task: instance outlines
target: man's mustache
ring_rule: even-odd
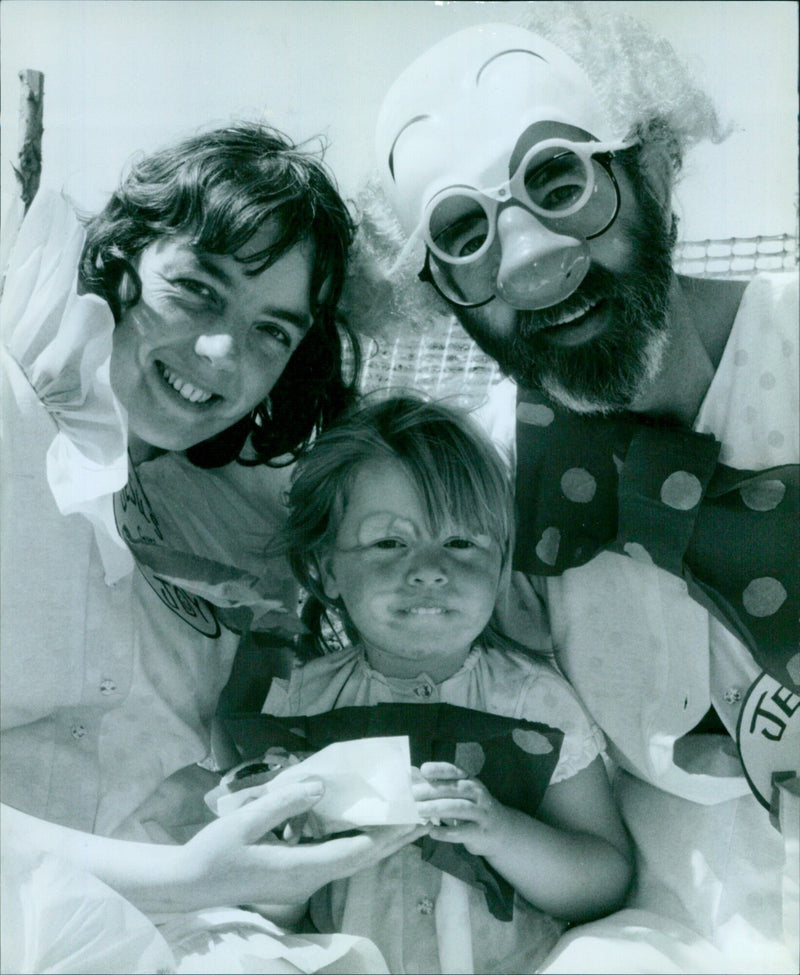
[[[603,268],[592,264],[579,287],[572,294],[558,304],[545,309],[534,310],[522,310],[517,313],[517,328],[520,334],[528,338],[541,330],[560,324],[566,319],[588,310],[602,300],[619,297],[620,288],[614,275]]]

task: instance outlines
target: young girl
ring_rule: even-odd
[[[483,891],[462,884],[424,860],[419,847],[412,844],[347,879],[330,883],[311,898],[311,919],[319,929],[369,936],[383,952],[391,972],[531,972],[539,966],[567,923],[595,918],[619,907],[632,876],[628,838],[612,801],[596,735],[567,684],[544,659],[525,657],[492,625],[493,610],[510,568],[514,508],[505,469],[494,449],[462,416],[440,405],[399,398],[366,407],[320,437],[298,467],[289,498],[290,559],[301,582],[319,603],[338,614],[353,644],[297,666],[288,680],[274,680],[263,711],[276,716],[314,715],[346,707],[394,704],[445,704],[549,725],[564,732],[560,755],[539,808],[513,808],[492,795],[476,773],[476,742],[458,746],[455,762],[422,763],[413,790],[421,817],[430,823],[430,837],[444,844],[458,844],[484,861],[514,888],[513,921],[498,920],[488,909]],[[326,649],[323,633],[332,629],[317,627],[320,649]],[[524,747],[524,737],[514,732],[514,741]]]

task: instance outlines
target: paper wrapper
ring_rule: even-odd
[[[263,761],[244,763],[229,772],[218,786],[206,795],[206,802],[216,815],[223,816],[268,792],[277,784],[288,785],[312,778],[319,778],[325,785],[324,794],[308,815],[301,835],[316,839],[347,830],[374,826],[407,825],[421,822],[411,790],[411,765],[408,736],[392,736],[336,742],[299,761],[281,749],[272,749],[263,756]],[[247,769],[253,769],[253,785],[241,787],[250,778]]]
[[[279,745],[292,752],[317,750],[321,756],[335,742],[342,744],[402,736],[407,737],[413,766],[419,768],[426,762],[451,762],[479,779],[499,802],[534,816],[549,783],[559,757],[563,732],[546,724],[445,704],[404,704],[387,702],[370,706],[345,707],[319,714],[278,718],[271,715],[242,713],[222,715],[224,724],[243,755],[263,756],[266,749]],[[489,911],[500,920],[509,921],[513,918],[514,889],[484,858],[469,853],[463,845],[444,842],[425,835],[418,840],[424,860],[484,892]]]

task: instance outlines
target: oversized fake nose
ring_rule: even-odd
[[[577,289],[588,272],[591,260],[586,240],[561,235],[545,227],[535,215],[519,206],[511,206],[502,210],[498,216],[497,231],[501,249],[496,288],[497,296],[517,310],[539,310],[555,305],[567,298]]]

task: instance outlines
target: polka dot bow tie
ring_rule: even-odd
[[[519,515],[515,569],[538,575],[559,575],[568,568],[584,564],[603,549],[656,565],[684,579],[691,595],[739,637],[765,671],[796,694],[800,689],[800,655],[798,645],[800,520],[797,464],[759,471],[736,470],[718,463],[720,444],[710,435],[632,415],[589,417],[567,412],[520,391],[517,432],[517,500]]]

